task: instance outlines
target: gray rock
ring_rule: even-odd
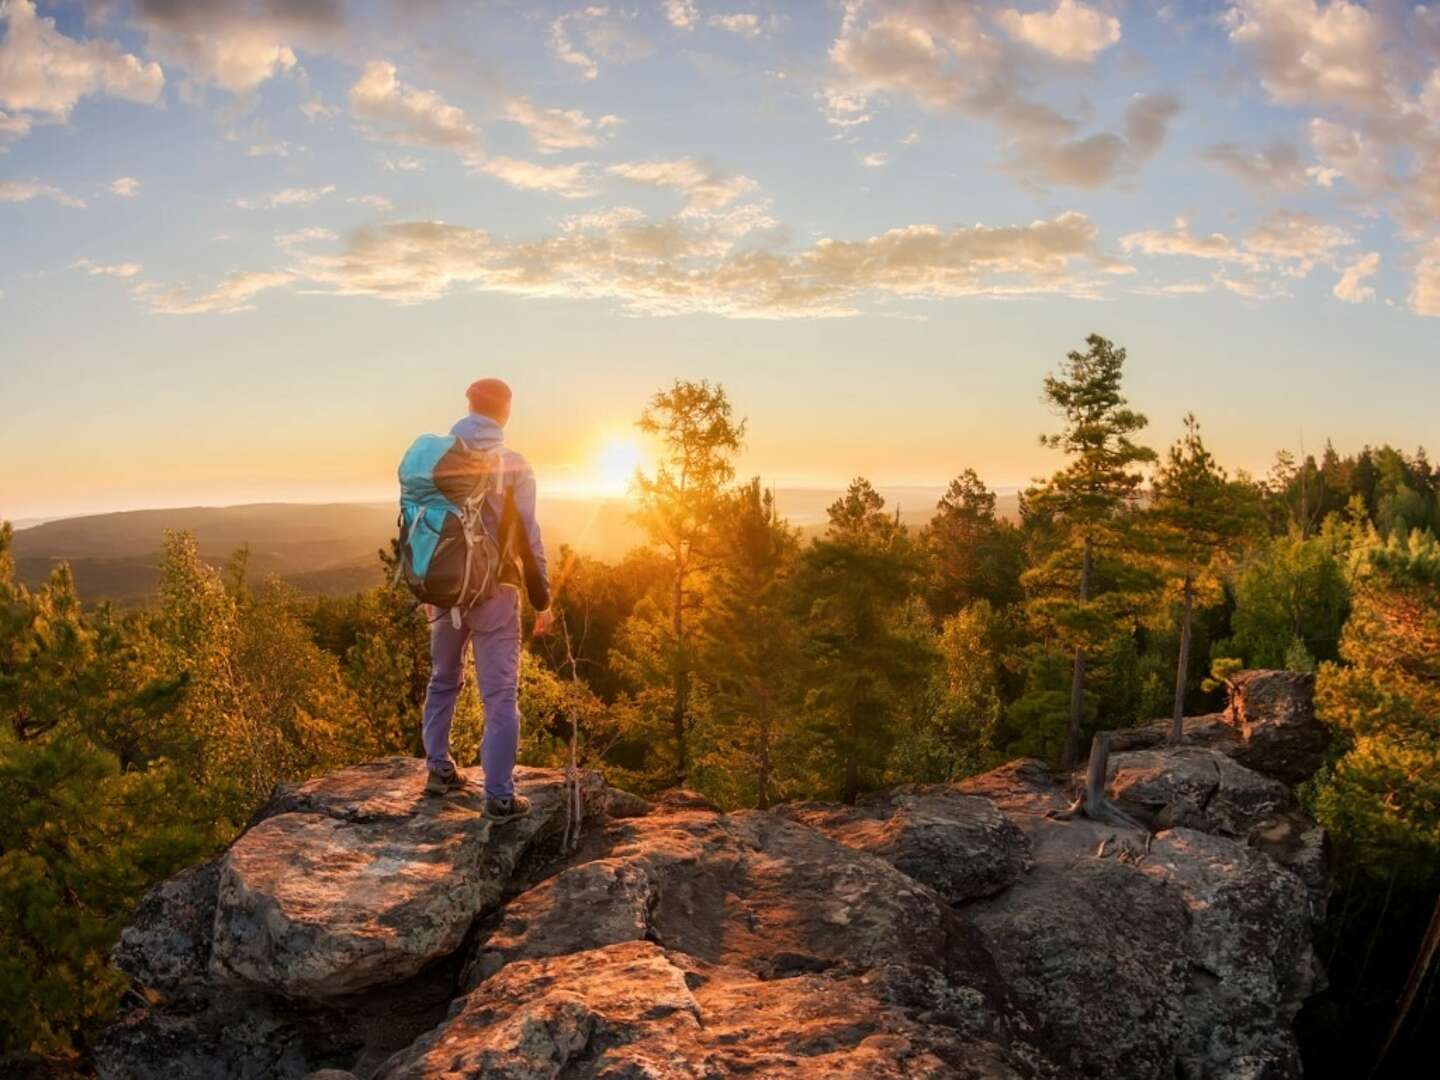
[[[1232,753],[1236,760],[1252,769],[1290,784],[1300,783],[1314,774],[1324,762],[1331,735],[1328,728],[1316,718],[1313,707],[1314,675],[1285,671],[1254,670],[1240,673],[1230,680],[1230,721],[1240,732],[1242,744]]]
[[[1287,786],[1242,766],[1218,750],[1184,746],[1172,749],[1132,751],[1111,755],[1107,786],[1109,795],[1124,806],[1142,808],[1158,829],[1184,825],[1243,839],[1258,822],[1290,805],[1293,799]]]
[[[111,963],[145,988],[166,997],[203,996],[207,984],[221,859],[217,858],[186,870],[152,889],[140,902],[112,952]]]
[[[509,879],[531,847],[563,827],[566,799],[562,773],[519,770],[516,781],[535,807],[527,818],[497,827],[484,817],[482,792],[440,797],[424,795],[425,763],[399,758],[341,771],[286,793],[279,813],[265,818],[230,847],[221,866],[209,972],[233,986],[271,991],[293,999],[324,1000],[408,978],[457,948],[475,918],[498,902]],[[587,801],[598,807],[599,781],[587,774]]]
[[[821,831],[846,846],[881,857],[908,876],[929,886],[951,903],[994,894],[1012,883],[1030,867],[1029,843],[1024,834],[990,800],[943,785],[907,787],[862,798],[856,806],[805,804],[781,808],[777,813]]]

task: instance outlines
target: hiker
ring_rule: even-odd
[[[517,697],[521,639],[519,592],[522,582],[535,613],[534,635],[547,634],[553,621],[545,555],[535,515],[536,485],[532,468],[522,456],[504,446],[504,427],[511,413],[511,390],[503,380],[491,378],[478,380],[467,389],[469,412],[450,431],[471,449],[498,453],[500,465],[499,490],[486,495],[481,511],[486,532],[500,544],[499,588],[465,612],[425,605],[430,619],[432,672],[424,706],[422,736],[429,772],[425,790],[432,795],[464,790],[472,785],[458,771],[450,752],[450,731],[458,692],[462,686],[466,646],[472,645],[477,679],[484,706],[484,732],[481,748],[486,816],[500,822],[525,816],[531,808],[528,799],[515,793],[512,776],[519,735]]]

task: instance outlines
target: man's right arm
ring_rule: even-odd
[[[548,610],[551,601],[547,562],[536,516],[536,485],[533,468],[516,454],[518,461],[512,480],[511,495],[516,515],[520,555],[526,592],[532,607],[538,612]]]

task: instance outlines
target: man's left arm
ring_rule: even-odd
[[[536,483],[532,467],[522,459],[513,480],[511,491],[520,537],[519,549],[526,592],[532,607],[538,612],[548,611],[551,601],[547,563],[539,526],[536,517]]]

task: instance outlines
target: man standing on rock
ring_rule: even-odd
[[[499,451],[502,471],[498,493],[487,496],[482,511],[483,524],[501,546],[500,588],[465,614],[458,629],[445,611],[429,606],[432,670],[424,706],[422,736],[429,772],[425,789],[430,795],[465,790],[470,784],[459,772],[450,753],[450,733],[457,696],[462,686],[466,646],[472,645],[477,678],[484,705],[484,733],[481,747],[486,815],[499,823],[525,816],[530,810],[529,800],[515,793],[512,776],[519,736],[518,683],[521,642],[519,591],[522,584],[536,613],[534,634],[547,634],[553,620],[545,555],[535,515],[536,485],[533,470],[523,456],[504,446],[504,426],[510,417],[512,393],[506,382],[488,377],[468,387],[469,412],[450,431],[474,450]]]

